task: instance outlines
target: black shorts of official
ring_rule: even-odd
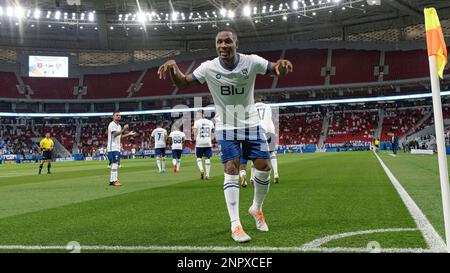
[[[50,151],[43,151],[43,158],[41,159],[46,160],[52,160],[52,152]]]

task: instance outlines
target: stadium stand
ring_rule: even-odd
[[[128,96],[127,90],[130,86],[132,84],[136,82],[143,71],[130,71],[132,72],[120,73],[113,73],[105,75],[84,75],[84,85],[87,86],[87,94],[83,97],[84,99],[113,98],[124,98]]]
[[[285,78],[279,80],[277,86],[278,88],[291,87],[307,86],[322,85],[324,84],[324,78],[321,74],[321,68],[326,67],[327,61],[327,50],[319,49],[313,49],[303,50],[295,49],[286,50],[285,58],[291,61],[295,69],[295,73],[288,74]]]
[[[16,86],[17,85],[19,84],[15,75],[15,73],[9,72],[0,72],[0,97],[9,98],[24,98],[24,95],[20,94]]]
[[[328,129],[328,136],[324,143],[347,143],[355,141],[367,142],[371,142],[373,140],[378,121],[378,111],[367,111],[365,112],[337,112],[332,114],[330,119],[330,123]]]
[[[385,53],[385,66],[389,66],[389,73],[383,76],[385,81],[418,78],[425,77],[429,77],[429,72],[428,59],[427,54],[425,50],[413,50],[411,51],[390,51]]]
[[[331,76],[330,84],[339,84],[361,82],[374,82],[378,80],[378,76],[374,76],[374,71],[375,67],[379,65],[380,57],[380,52],[378,51],[349,50],[342,49],[332,50],[332,64],[335,68],[335,75]],[[365,60],[356,64],[355,60]]]
[[[40,78],[26,77],[22,77],[25,85],[29,85],[33,92],[30,97],[37,99],[74,99],[78,98],[74,95],[74,86],[78,85],[79,79],[77,78]]]

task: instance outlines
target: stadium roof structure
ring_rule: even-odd
[[[104,1],[66,0],[50,0],[38,1],[26,0],[20,1],[20,10],[17,9],[17,1],[9,1],[0,8],[0,47],[15,47],[65,49],[118,50],[149,49],[156,48],[176,49],[193,52],[211,47],[211,40],[219,29],[230,26],[238,31],[242,43],[258,43],[273,42],[282,43],[312,41],[381,42],[385,43],[423,40],[425,33],[423,23],[423,7],[434,7],[438,10],[445,36],[450,36],[450,1],[430,0],[349,0],[249,1],[237,0],[226,1],[212,0],[207,1],[195,0],[108,0]],[[41,14],[34,14],[38,8]],[[77,2],[81,5],[71,5]],[[15,16],[18,11],[21,15]]]

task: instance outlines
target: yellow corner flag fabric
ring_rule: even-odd
[[[431,56],[435,55],[436,57],[437,69],[439,77],[443,80],[443,74],[445,66],[448,62],[447,57],[447,50],[442,30],[438,16],[435,8],[424,8],[426,36],[427,40],[428,55]]]

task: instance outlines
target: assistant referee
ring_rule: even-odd
[[[54,143],[50,137],[50,133],[46,133],[44,138],[40,141],[40,146],[42,153],[43,157],[40,162],[39,170],[39,174],[41,174],[42,169],[45,162],[47,162],[47,174],[51,174],[51,169],[52,155],[52,151],[54,147]]]

